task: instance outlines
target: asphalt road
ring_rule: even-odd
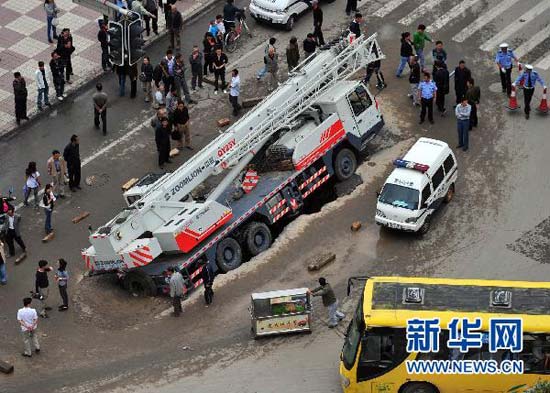
[[[388,2],[366,3],[368,32],[378,31],[387,60],[382,64],[389,87],[378,95],[388,125],[370,147],[370,160],[359,169],[364,182],[351,196],[340,198],[317,214],[298,218],[283,232],[272,249],[237,271],[217,279],[215,305],[205,310],[200,300],[186,304],[185,314],[192,317],[173,320],[167,316],[165,299],[134,299],[119,289],[106,277],[80,281],[81,267],[79,249],[87,246],[87,225],[97,227],[115,215],[123,205],[120,187],[126,180],[157,169],[152,129],[142,125],[152,114],[139,97],[134,100],[115,97],[117,88],[114,75],[105,76],[104,84],[113,100],[109,113],[109,135],[105,138],[92,127],[91,90],[83,92],[71,103],[64,104],[56,114],[33,125],[0,144],[2,173],[0,191],[13,184],[20,191],[26,162],[36,160],[42,173],[51,148],[63,148],[72,132],[81,135],[81,157],[88,157],[82,176],[96,176],[92,185],[58,204],[53,220],[57,239],[42,246],[43,213],[21,208],[24,219],[24,237],[29,246],[29,258],[19,266],[8,263],[9,284],[0,289],[0,354],[15,362],[16,372],[10,377],[0,376],[3,391],[87,392],[114,391],[177,391],[199,388],[206,392],[330,392],[339,391],[337,367],[342,331],[326,331],[321,303],[315,303],[314,333],[310,336],[295,336],[255,342],[250,340],[247,310],[250,292],[314,285],[317,277],[306,272],[307,260],[328,248],[337,254],[337,261],[322,272],[343,296],[346,277],[357,274],[392,274],[540,280],[548,279],[548,206],[549,182],[542,169],[548,166],[548,118],[533,116],[527,124],[520,113],[506,113],[491,54],[478,49],[524,11],[524,5],[513,4],[509,11],[472,34],[462,43],[451,40],[478,17],[499,2],[482,0],[440,28],[433,37],[445,41],[451,65],[464,57],[482,88],[480,127],[470,135],[470,151],[457,151],[460,169],[456,198],[434,218],[431,232],[423,238],[384,231],[374,225],[375,193],[391,169],[387,164],[419,136],[432,136],[456,145],[455,118],[437,118],[434,126],[417,126],[418,114],[405,96],[409,83],[392,77],[398,58],[398,36],[405,27],[398,21],[414,14],[421,1],[406,1],[382,18],[371,16]],[[40,321],[44,349],[39,358],[19,359],[20,343],[14,316],[20,300],[32,287],[34,271],[38,257],[53,261],[61,256],[70,260],[72,307],[68,314],[53,313],[50,319]],[[273,33],[279,38],[281,52],[291,34],[303,37],[311,28],[310,13],[298,22],[292,34],[250,22],[255,35],[230,60],[242,58],[237,64],[244,74],[243,94],[250,96],[261,94],[265,86],[254,81],[254,72],[261,67],[261,45]],[[230,113],[225,96],[213,96],[211,88],[196,97],[201,101],[191,110],[193,137],[199,147],[217,134],[215,120]],[[324,6],[326,35],[340,31],[346,20],[341,0]],[[503,37],[517,46],[542,28],[547,9],[512,37]],[[193,43],[200,41],[210,15],[194,20],[185,30],[186,54]],[[452,6],[447,0],[434,9],[422,9],[417,19],[410,20],[409,29],[421,20],[437,23]],[[76,226],[69,219],[84,209],[93,215]],[[151,57],[160,59],[166,40],[151,48]],[[358,219],[364,223],[362,231],[352,235],[348,225]],[[548,51],[543,42],[532,50],[532,61]],[[349,312],[355,307],[355,298],[343,300],[343,307]],[[173,167],[191,156],[186,153],[178,157]]]

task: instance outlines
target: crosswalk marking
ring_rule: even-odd
[[[498,32],[497,34],[480,46],[480,49],[487,51],[496,49],[500,43],[508,38],[530,22],[530,21],[541,14],[546,10],[550,8],[550,1],[544,0],[538,4],[534,7],[530,9],[503,29]]]
[[[390,13],[401,5],[407,1],[408,0],[391,0],[391,1],[381,8],[374,13],[373,16],[380,17],[384,17]]]
[[[410,13],[405,17],[399,20],[398,23],[408,26],[417,19],[426,13],[426,11],[430,10],[437,5],[441,3],[441,0],[428,0],[423,2],[420,6]]]
[[[535,65],[534,66],[540,69],[547,70],[550,68],[550,51],[546,53],[540,58],[535,61]]]
[[[481,15],[473,22],[466,27],[453,37],[453,40],[457,42],[463,42],[472,35],[478,31],[486,25],[504,12],[518,2],[520,0],[504,0],[496,7],[492,7],[486,12]]]
[[[463,13],[469,8],[481,0],[465,0],[458,4],[450,10],[445,14],[439,17],[434,23],[427,27],[427,31],[432,33],[447,25],[450,21],[454,19]]]
[[[514,51],[518,58],[520,58],[524,56],[545,40],[550,34],[550,25],[533,35],[531,38],[520,46]]]

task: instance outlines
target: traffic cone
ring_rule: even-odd
[[[525,82],[523,78],[520,82],[519,87],[521,89],[525,88],[524,87],[524,84]],[[523,69],[522,64],[520,63],[518,63],[518,72],[521,73]]]
[[[512,88],[510,97],[509,98],[509,103],[507,107],[506,108],[512,111],[514,111],[518,109],[519,107],[517,101],[516,93],[516,89],[515,84],[512,84]]]
[[[548,112],[547,93],[547,89],[548,88],[544,87],[541,102],[538,108],[537,109],[540,113],[545,114],[549,113]]]

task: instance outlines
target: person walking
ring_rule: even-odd
[[[421,108],[420,119],[419,124],[423,124],[425,119],[426,111],[428,114],[428,119],[431,124],[434,124],[433,117],[433,102],[437,97],[437,87],[435,83],[431,80],[431,76],[429,72],[424,72],[424,80],[419,83],[419,91],[418,95],[420,99],[421,103]]]
[[[266,66],[266,70],[269,75],[268,80],[268,91],[274,90],[279,85],[278,78],[278,55],[274,48],[270,48],[268,53],[265,57],[265,61],[264,62]]]
[[[53,228],[52,226],[51,219],[54,207],[54,203],[56,199],[54,195],[53,190],[52,184],[47,183],[45,187],[44,192],[42,199],[42,206],[44,210],[45,214],[45,230],[46,236],[53,232]]]
[[[100,25],[100,29],[98,33],[97,38],[100,43],[102,53],[101,54],[101,62],[103,71],[106,72],[111,69],[111,64],[109,58],[109,48],[108,28],[107,24],[103,22]]]
[[[515,60],[519,65],[519,59],[509,47],[507,43],[503,43],[498,47],[500,48],[495,57],[495,62],[499,70],[500,77],[502,89],[502,92],[506,92],[509,97],[511,93],[511,73],[514,65],[512,60]]]
[[[163,117],[165,118],[160,119],[160,124],[157,125],[155,129],[155,140],[157,148],[158,154],[158,164],[161,169],[163,169],[165,163],[172,163],[169,156],[170,152],[170,141],[172,130],[171,125],[167,117]]]
[[[446,69],[447,69],[447,63],[446,65],[447,57],[447,52],[444,50],[442,41],[438,40],[435,44],[435,48],[432,51],[433,67],[433,71],[431,72],[435,73],[435,70],[436,62],[439,62],[442,67]]]
[[[26,86],[26,82],[19,71],[14,73],[13,87],[15,107],[15,113],[16,121],[17,125],[20,125],[21,120],[29,120],[27,113],[27,100],[28,92]]]
[[[353,13],[356,13],[357,9],[357,0],[347,0],[346,2],[346,6],[345,11],[347,16],[349,16]]]
[[[38,263],[38,268],[35,275],[35,292],[39,297],[41,304],[41,309],[39,313],[40,317],[44,318],[48,318],[47,311],[51,311],[51,307],[48,306],[49,286],[49,282],[48,273],[54,269],[52,267],[48,266],[48,262],[45,260],[40,260]]]
[[[437,87],[436,106],[441,116],[445,116],[446,111],[445,104],[445,97],[449,92],[449,74],[448,70],[443,66],[445,65],[438,60],[435,63],[435,68],[436,70],[434,74],[433,79]]]
[[[56,198],[65,198],[65,178],[67,175],[67,167],[66,162],[58,150],[53,150],[50,158],[46,161],[47,168],[47,172],[51,179],[51,183],[53,186],[53,192]]]
[[[477,117],[479,102],[480,104],[480,90],[479,86],[476,86],[473,78],[470,78],[467,83],[467,89],[465,95],[471,108],[470,121],[469,126],[469,130],[478,126],[478,115]]]
[[[467,151],[469,147],[469,133],[470,125],[471,107],[468,103],[468,99],[465,97],[463,97],[461,103],[455,107],[455,113],[457,120],[458,142],[457,148],[462,148],[463,151]]]
[[[58,13],[58,9],[55,0],[45,0],[44,5],[44,9],[46,14],[47,22],[47,39],[50,44],[54,42],[52,39],[58,39],[56,31],[56,26]]]
[[[409,82],[410,84],[410,92],[408,96],[413,99],[413,105],[416,106],[420,105],[419,100],[418,88],[419,86],[421,76],[420,66],[418,63],[416,56],[411,56],[409,64],[410,68]]]
[[[265,60],[265,56],[267,56],[271,48],[272,48],[276,51],[275,45],[276,41],[276,37],[271,37],[265,47],[264,52],[264,64],[262,68],[258,71],[257,75],[257,79],[258,81],[265,76],[267,72],[267,68]]]
[[[208,75],[208,72],[212,73],[214,72],[213,67],[213,61],[215,53],[216,43],[215,39],[210,32],[206,32],[203,41],[203,51],[204,57],[203,74],[204,76]]]
[[[47,106],[51,106],[49,99],[49,87],[45,69],[43,61],[38,61],[38,68],[35,72],[35,79],[38,93],[37,98],[37,107],[39,111],[43,111],[43,105]]]
[[[73,43],[73,38],[68,28],[64,28],[61,35],[59,36],[57,46],[56,52],[60,55],[65,69],[65,79],[67,84],[72,84],[70,78],[73,73],[72,62],[71,58],[72,54],[75,50]]]
[[[204,289],[204,297],[207,308],[213,301],[214,292],[213,289],[213,284],[215,275],[207,260],[203,260],[202,264],[201,277],[203,281]]]
[[[368,84],[373,74],[376,74],[377,82],[376,88],[380,90],[388,86],[387,85],[384,78],[383,74],[381,70],[381,60],[377,60],[367,64],[366,70],[366,75],[364,80],[365,84]]]
[[[240,78],[238,69],[232,69],[232,76],[230,84],[229,100],[233,108],[233,116],[238,116],[239,112],[241,108],[240,103],[239,105],[238,100],[240,93]]]
[[[183,19],[181,14],[178,10],[176,5],[174,3],[171,8],[168,27],[170,36],[170,49],[174,49],[180,52],[181,48],[181,33],[183,25]]]
[[[454,85],[456,97],[456,104],[458,105],[462,100],[467,88],[467,83],[471,78],[471,71],[467,68],[464,60],[460,60],[459,65],[455,68],[454,79]]]
[[[31,308],[32,298],[27,297],[23,299],[23,308],[19,309],[17,313],[17,319],[20,325],[21,329],[24,346],[24,352],[21,354],[25,357],[32,357],[33,347],[36,354],[40,353],[40,346],[37,333],[38,317],[36,310]]]
[[[355,34],[355,38],[359,38],[361,35],[361,25],[363,22],[363,17],[361,13],[355,13],[354,19],[352,21],[349,26],[349,31],[354,34]]]
[[[55,274],[55,279],[58,285],[59,292],[63,303],[58,307],[58,311],[64,311],[68,310],[68,295],[67,291],[69,275],[67,271],[67,263],[64,259],[60,258],[58,261],[58,266],[57,270]]]
[[[329,319],[328,326],[329,328],[333,328],[337,326],[339,322],[345,318],[345,314],[338,310],[338,301],[333,290],[329,284],[324,277],[320,277],[318,281],[320,286],[310,291],[311,295],[315,297],[317,296],[321,296],[323,305],[328,309],[328,315]]]
[[[324,37],[322,32],[323,16],[323,12],[320,7],[318,0],[312,0],[313,16],[313,21],[314,29],[313,33],[317,42],[317,46],[321,46],[325,45]]]
[[[38,208],[39,204],[38,195],[38,191],[41,184],[40,179],[40,174],[37,169],[36,162],[29,162],[28,166],[25,171],[24,201],[24,205],[27,206],[29,205],[28,200],[31,193],[33,194],[34,200],[35,208]]]
[[[401,58],[400,63],[396,72],[396,77],[400,78],[403,71],[405,67],[405,65],[409,64],[409,60],[414,54],[414,48],[413,44],[411,40],[411,36],[410,32],[404,32],[401,36],[401,43],[400,54]]]
[[[58,101],[62,101],[65,96],[64,92],[64,86],[65,82],[64,77],[64,66],[62,60],[56,50],[51,53],[51,59],[49,63],[57,99]]]
[[[300,56],[299,47],[297,43],[297,38],[292,36],[286,49],[286,56],[288,68],[289,73],[293,71],[293,69],[297,67],[300,61]]]
[[[170,297],[172,298],[173,312],[173,317],[179,317],[182,312],[182,307],[181,303],[184,293],[185,283],[183,277],[180,272],[175,270],[173,267],[169,267],[167,271],[167,276],[169,277]]]
[[[81,176],[81,163],[79,151],[79,137],[75,134],[73,134],[70,139],[70,143],[66,146],[63,153],[63,157],[67,164],[68,173],[69,181],[69,187],[72,192],[76,192],[77,189],[81,190],[80,184]]]
[[[203,55],[200,51],[198,45],[193,45],[192,52],[189,57],[189,61],[191,69],[192,77],[191,83],[193,91],[196,91],[198,81],[198,86],[201,90],[203,87]]]
[[[418,57],[419,63],[422,71],[424,71],[425,60],[424,51],[426,41],[432,42],[432,39],[425,33],[426,27],[424,24],[419,24],[416,31],[413,35],[413,43],[416,53]]]
[[[191,98],[190,93],[186,79],[186,69],[184,59],[182,54],[178,53],[175,58],[174,73],[174,78],[175,84],[178,89],[178,96],[182,96],[181,92],[183,92],[183,95],[187,104],[196,104],[196,102]]]
[[[229,62],[227,57],[220,47],[216,47],[215,54],[213,60],[213,64],[215,80],[215,86],[214,95],[218,95],[219,81],[221,78],[221,87],[224,93],[227,93],[226,86],[225,74],[226,68],[226,64]]]
[[[103,136],[107,134],[107,127],[106,123],[107,115],[107,111],[108,97],[106,93],[102,91],[103,89],[101,82],[96,83],[96,92],[92,97],[93,102],[94,106],[94,124],[96,129],[100,129],[100,116],[101,118]]]
[[[20,229],[21,216],[15,213],[13,205],[8,207],[7,216],[2,231],[4,235],[8,248],[9,255],[13,257],[15,255],[14,240],[15,240],[22,250],[22,254],[26,254],[26,247],[24,242],[21,236]]]
[[[534,93],[536,82],[540,83],[543,88],[546,89],[545,83],[542,77],[538,73],[537,71],[533,70],[533,66],[529,64],[525,64],[525,71],[520,75],[519,75],[514,84],[514,86],[519,84],[524,83],[524,106],[525,118],[529,119],[531,109],[530,104]]]
[[[189,116],[188,109],[185,104],[182,100],[178,100],[177,106],[172,115],[174,125],[174,129],[172,131],[172,139],[177,142],[177,148],[181,149],[184,147],[190,150],[194,150],[191,144],[191,136],[189,128]],[[183,139],[185,139],[185,144],[183,143]]]
[[[4,246],[4,244],[1,237],[0,238],[0,285],[6,285],[7,283],[7,274],[6,269],[7,261]]]
[[[142,86],[145,98],[144,97],[144,101],[148,103],[153,100],[152,91],[152,86],[154,70],[150,62],[150,58],[148,56],[144,56],[141,68],[140,79],[142,83]]]

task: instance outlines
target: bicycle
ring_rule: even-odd
[[[237,22],[235,26],[231,28],[231,29],[227,34],[225,38],[224,43],[225,49],[229,52],[234,52],[237,47],[237,43],[243,32],[243,28],[245,30],[250,38],[252,38],[252,33],[248,26],[246,22],[246,17],[244,11],[246,11],[246,6],[243,10],[243,13],[238,13],[236,16]]]

